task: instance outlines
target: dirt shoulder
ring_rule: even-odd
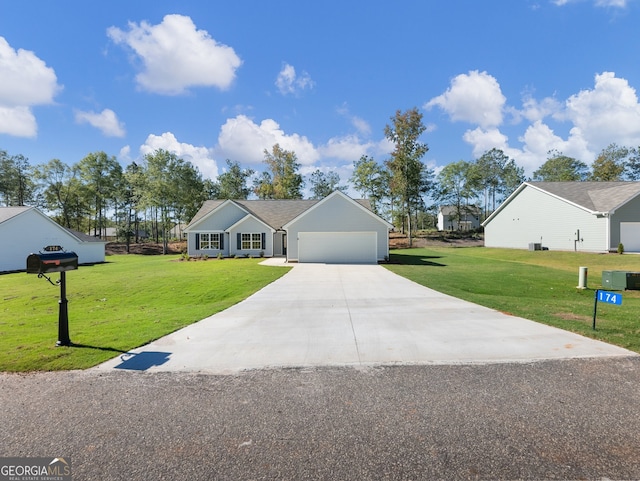
[[[412,238],[412,246],[417,248],[422,247],[470,247],[483,246],[484,244],[482,237],[466,236],[452,233],[450,234],[438,234],[426,236],[420,236]],[[149,255],[162,255],[162,243],[145,242],[143,243],[130,243],[128,254]],[[390,234],[390,249],[399,249],[408,247],[408,240],[406,235],[395,233]],[[125,242],[111,242],[106,245],[106,255],[127,254],[127,247]],[[168,254],[179,254],[187,250],[186,240],[181,242],[170,242]]]
[[[163,248],[162,243],[144,242],[146,243],[130,243],[128,253],[126,243],[120,242],[111,242],[106,245],[105,250],[106,255],[126,254],[153,255],[163,255]],[[168,246],[168,254],[179,254],[186,251],[186,241],[181,242],[170,242]]]
[[[416,248],[433,247],[480,247],[484,246],[484,241],[482,237],[466,236],[455,234],[438,234],[434,235],[413,237],[412,242],[412,247]],[[389,240],[389,245],[390,249],[400,249],[409,247],[408,239],[405,235],[392,233]]]

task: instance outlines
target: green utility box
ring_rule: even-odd
[[[616,271],[602,271],[602,285],[604,289],[619,290],[640,290],[640,272]]]

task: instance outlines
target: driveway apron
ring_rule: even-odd
[[[516,362],[570,358],[634,356],[633,352],[572,333],[506,314],[436,292],[397,275],[378,265],[298,264],[287,274],[235,306],[98,366],[98,370],[122,369],[150,371],[186,371],[224,374],[249,369],[318,366],[350,366]]]

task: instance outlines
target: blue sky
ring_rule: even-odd
[[[383,162],[391,151],[382,131],[396,111],[419,107],[428,128],[422,139],[431,147],[424,160],[437,171],[452,161],[475,159],[491,148],[501,148],[531,175],[552,148],[590,164],[601,149],[614,142],[628,146],[640,146],[640,106],[636,90],[640,85],[640,18],[637,0],[497,0],[333,1],[314,2],[115,0],[109,2],[0,0],[0,149],[27,156],[34,165],[56,158],[71,164],[100,149],[117,157],[123,166],[158,148],[171,150],[198,167],[205,177],[215,178],[229,159],[261,171],[264,150],[276,143],[297,153],[302,173],[335,170],[346,182],[355,161],[365,154]]]

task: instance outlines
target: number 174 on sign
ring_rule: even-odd
[[[597,293],[597,301],[611,304],[622,305],[622,294],[613,292],[598,290]]]

